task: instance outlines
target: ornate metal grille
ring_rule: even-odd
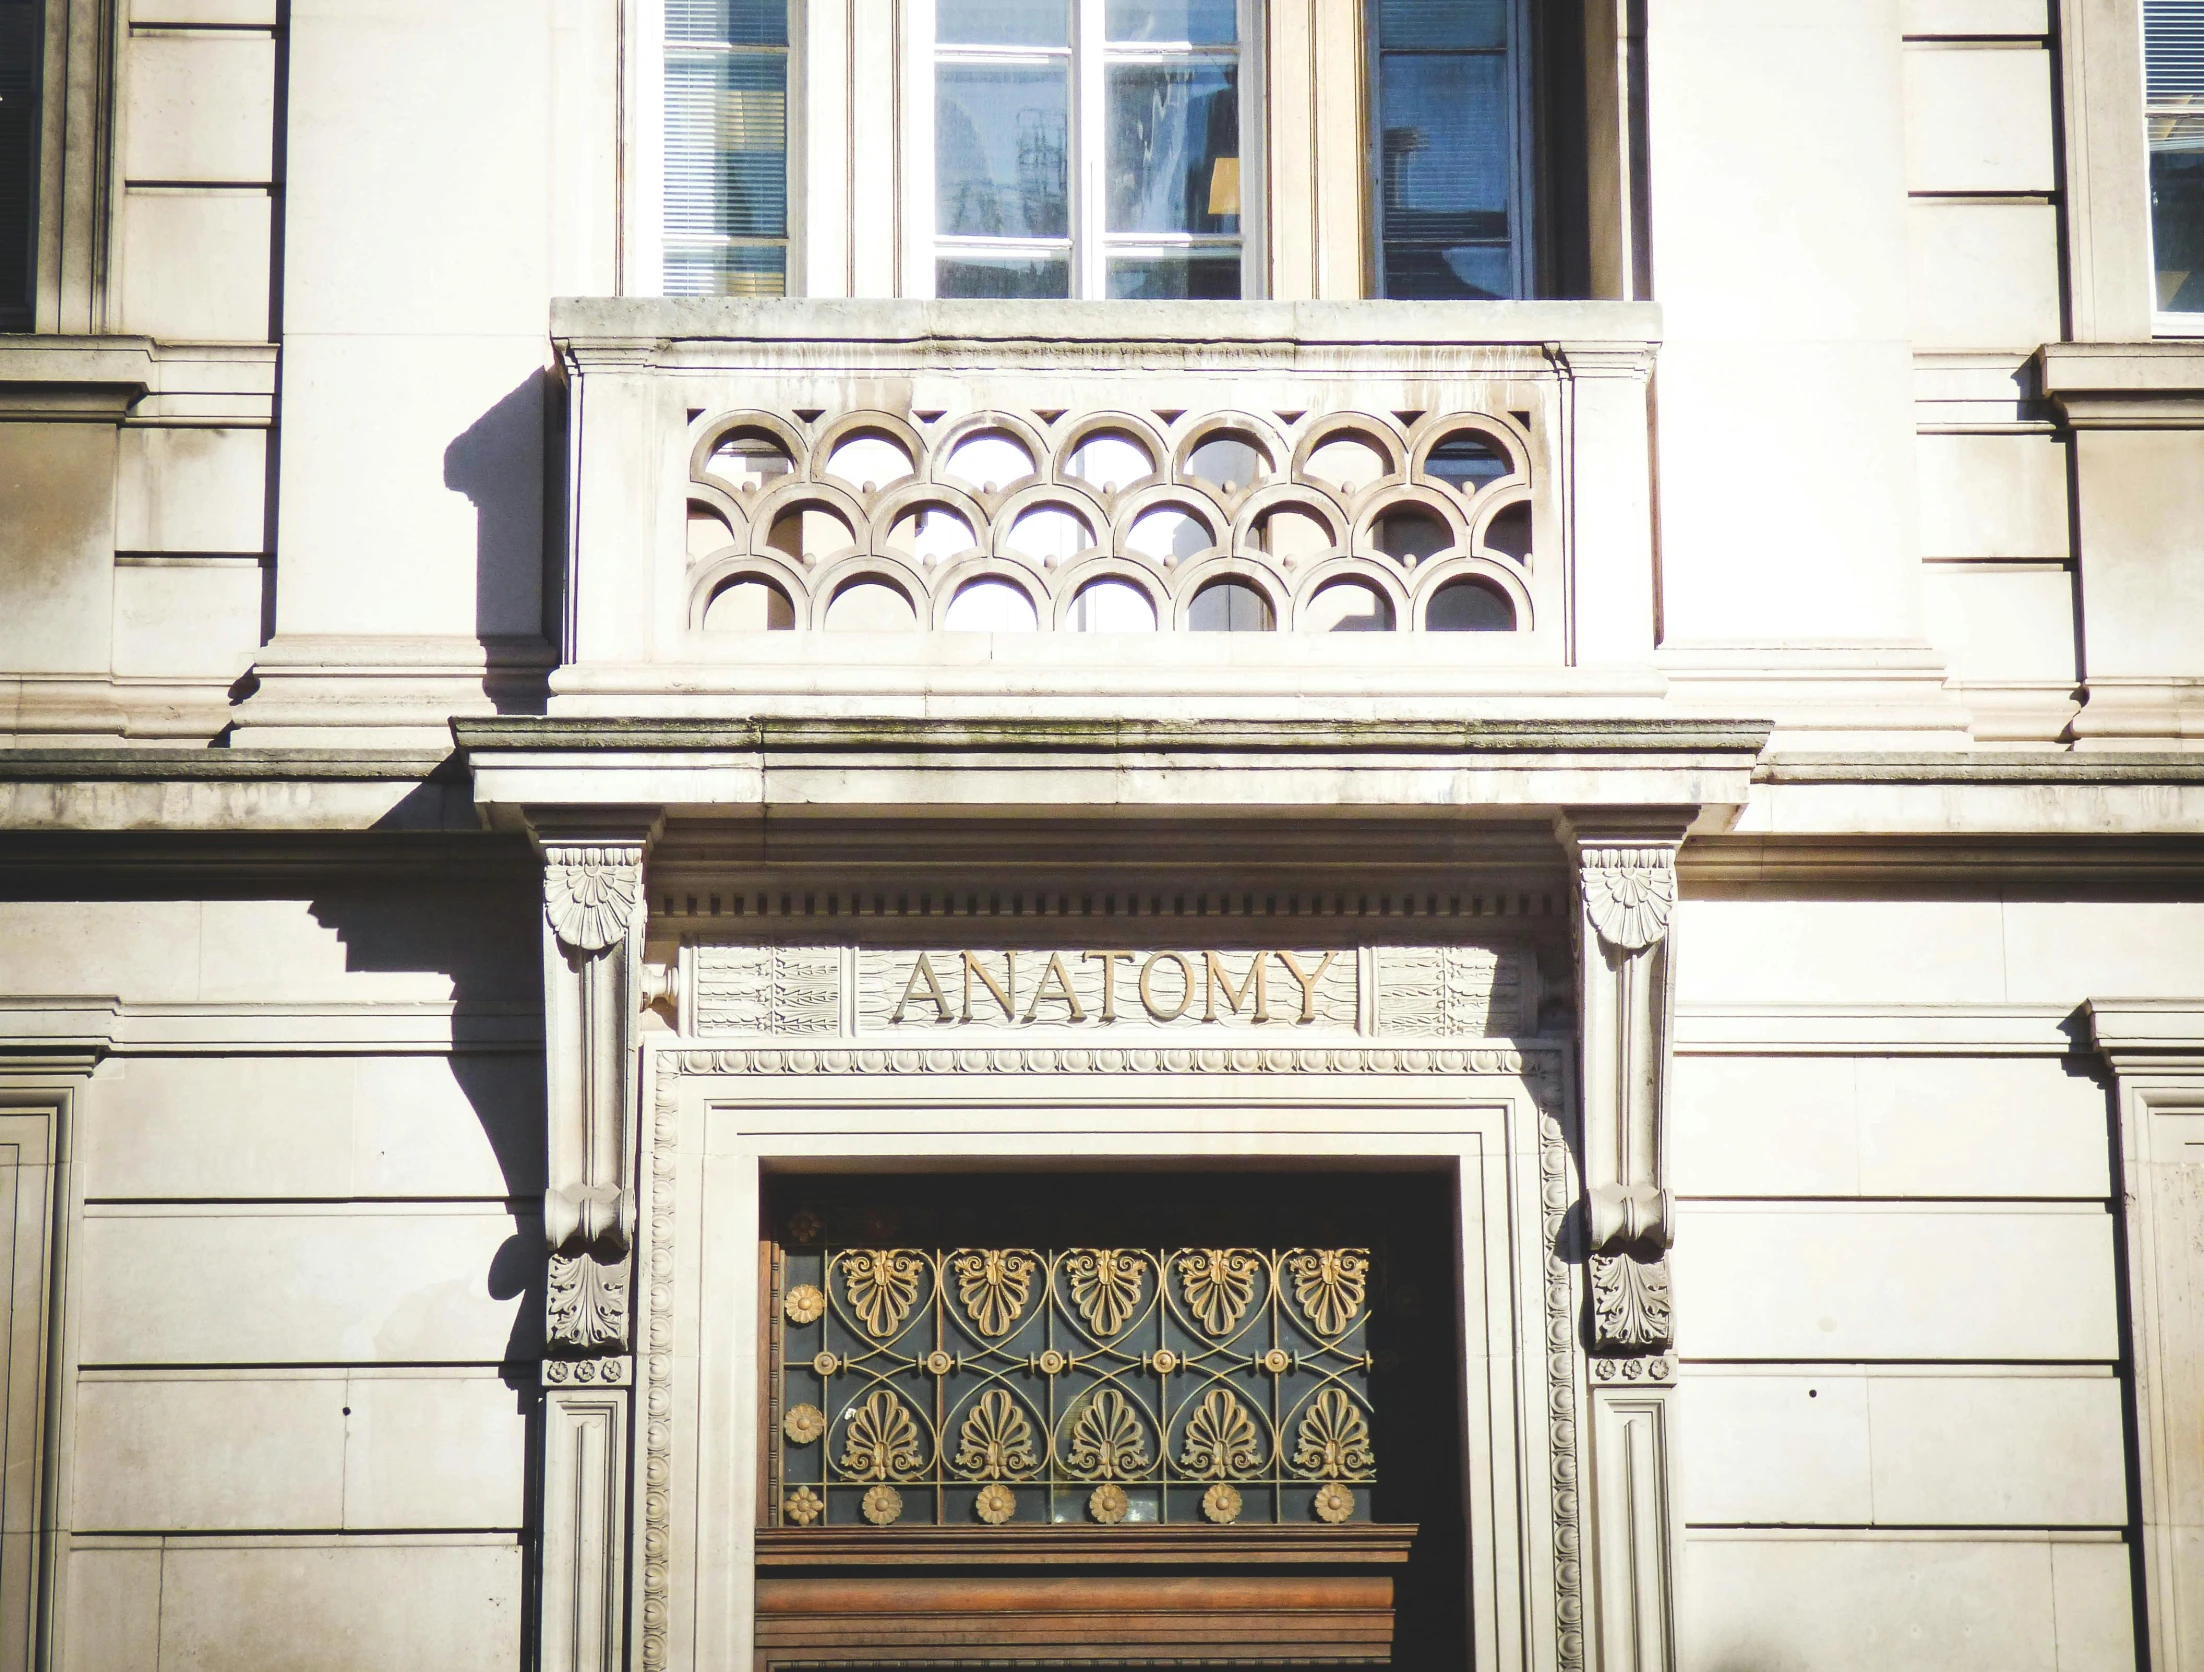
[[[1368,1519],[1377,1465],[1371,1430],[1371,1251],[1355,1247],[951,1248],[829,1247],[790,1250],[776,1263],[778,1483],[772,1517],[779,1525],[1340,1523]]]

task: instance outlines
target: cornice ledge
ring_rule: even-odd
[[[1581,720],[1171,721],[1054,718],[942,721],[896,717],[831,719],[786,718],[690,721],[503,716],[453,719],[454,740],[468,757],[498,752],[914,753],[947,756],[1015,753],[1072,754],[1564,755],[1729,757],[1720,764],[1741,770],[1757,760],[1773,728],[1767,722],[1682,719]]]
[[[2067,343],[2043,345],[2036,356],[2043,392],[2071,428],[2204,428],[2204,342],[2158,341],[2138,343]]]
[[[0,783],[75,782],[273,782],[311,780],[418,782],[454,775],[455,759],[448,751],[383,751],[294,748],[210,749],[99,747],[78,748],[0,748]]]
[[[2152,1067],[2204,1064],[2204,998],[2133,998],[2109,997],[2087,999],[2083,1005],[2093,1044],[2121,1074]]]
[[[38,995],[0,994],[0,1073],[34,1073],[87,1074],[113,1050],[122,1024],[123,1005],[116,996],[60,994]]]
[[[70,337],[35,334],[0,337],[0,420],[36,422],[119,422],[156,382],[155,355],[152,339],[140,337]]]
[[[1917,754],[1854,754],[1778,753],[1763,760],[1755,771],[1756,782],[1779,784],[1994,784],[2058,786],[2084,784],[2184,785],[2204,783],[2204,754],[2189,752],[2121,752],[2094,750],[2087,752],[1936,752]]]

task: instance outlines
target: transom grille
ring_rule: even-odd
[[[780,1479],[770,1518],[780,1525],[1341,1523],[1368,1519],[1378,1465],[1370,1405],[1372,1257],[1367,1247],[805,1246],[810,1225],[799,1211],[775,1275]]]

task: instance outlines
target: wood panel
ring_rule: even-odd
[[[1027,1531],[918,1527],[879,1533],[850,1529],[767,1529],[758,1537],[757,1670],[879,1659],[900,1663],[1017,1661],[1191,1663],[1313,1661],[1383,1664],[1393,1656],[1395,1572],[1406,1564],[1415,1528],[1369,1525],[1331,1528],[1050,1528]]]

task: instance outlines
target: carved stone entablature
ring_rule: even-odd
[[[1634,848],[1610,847],[1585,848],[1581,860],[1581,881],[1587,914],[1599,938],[1625,952],[1643,951],[1662,939],[1667,933],[1676,895],[1674,846]]]
[[[688,627],[707,633],[823,627],[848,589],[869,584],[894,593],[906,627],[959,628],[958,599],[976,581],[993,581],[1038,631],[1179,629],[1199,625],[1194,599],[1217,580],[1239,581],[1280,630],[1329,628],[1344,607],[1360,627],[1405,631],[1482,629],[1527,634],[1539,627],[1545,588],[1534,584],[1534,507],[1542,490],[1533,435],[1510,411],[1032,409],[999,407],[952,416],[862,408],[803,415],[761,408],[713,413],[690,427]]]
[[[1540,984],[1529,946],[1453,944],[1324,947],[849,947],[704,943],[690,948],[686,1030],[701,1038],[750,1035],[824,1039],[850,1030],[859,1038],[912,1044],[976,1030],[1069,1030],[1103,1044],[1162,1034],[1185,1038],[1227,1032],[1263,1046],[1291,1044],[1297,1036],[1370,1033],[1394,1038],[1511,1039],[1536,1033]]]

